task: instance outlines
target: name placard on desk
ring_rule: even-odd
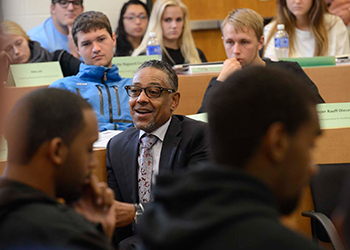
[[[317,110],[321,129],[327,129],[346,128],[350,127],[350,103],[327,103],[325,104],[318,104],[317,106]]]
[[[62,71],[59,62],[43,62],[41,63],[30,63],[24,64],[10,65],[10,69],[9,76],[7,81],[6,86],[12,86],[23,87],[36,86],[49,85],[55,81],[59,79],[63,78]]]
[[[154,55],[149,56],[125,57],[114,57],[112,60],[112,64],[114,64],[118,66],[120,75],[125,78],[133,78],[134,75],[138,67],[144,62],[150,60],[157,60],[159,56],[155,55]]]

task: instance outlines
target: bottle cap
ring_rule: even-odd
[[[149,37],[153,38],[156,37],[156,33],[154,32],[150,32],[149,35]]]
[[[284,30],[285,29],[285,25],[283,24],[278,24],[277,27],[278,30]]]

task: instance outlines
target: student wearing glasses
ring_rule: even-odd
[[[149,11],[146,5],[142,2],[138,0],[130,0],[124,4],[121,10],[120,17],[118,23],[118,28],[116,29],[117,43],[116,47],[115,56],[130,56],[136,47],[137,48],[140,44],[147,28],[148,24],[149,15]]]
[[[130,85],[125,87],[129,97],[130,110],[134,125],[122,133],[111,139],[107,147],[107,162],[108,184],[115,192],[117,202],[117,229],[119,241],[133,234],[132,225],[142,213],[144,204],[152,201],[151,191],[155,182],[155,176],[167,173],[173,173],[186,170],[188,166],[208,160],[208,145],[205,138],[206,123],[196,121],[181,115],[173,115],[179,103],[180,97],[178,90],[178,77],[170,65],[162,61],[152,60],[143,63],[137,70]],[[148,145],[152,146],[146,154],[144,154]],[[147,158],[147,164],[143,161]]]
[[[162,49],[162,60],[172,65],[188,63],[195,64],[195,63],[208,62],[204,54],[200,49],[196,48],[191,32],[189,20],[189,14],[187,6],[180,0],[158,0],[154,3],[148,27],[144,37],[139,47],[131,54],[134,56],[145,54],[150,32],[155,32]]]
[[[65,1],[67,0],[52,0],[50,9],[51,13],[51,17],[47,19],[41,24],[31,29],[28,33],[30,39],[39,42],[43,48],[47,49],[50,53],[56,50],[63,49],[69,52],[74,56],[78,58],[79,56],[74,45],[73,40],[71,36],[71,31],[72,25],[76,17],[84,11],[83,0]]]

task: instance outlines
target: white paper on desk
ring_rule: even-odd
[[[110,139],[120,133],[124,131],[121,130],[108,130],[99,133],[99,137],[97,141],[93,144],[93,147],[98,148],[106,148],[107,145]]]
[[[208,122],[207,113],[200,113],[198,114],[188,115],[186,116],[192,119],[204,122]]]
[[[6,160],[7,158],[7,143],[3,136],[1,134],[0,137],[0,160]]]

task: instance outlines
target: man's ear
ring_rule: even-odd
[[[115,33],[112,33],[113,45],[113,47],[116,47],[116,37]]]
[[[275,122],[269,126],[265,135],[263,138],[264,151],[266,155],[266,156],[271,162],[275,163],[279,163],[283,161],[287,152],[289,144],[289,137],[285,127],[281,122]]]
[[[170,107],[172,112],[174,112],[178,106],[180,98],[180,94],[179,92],[175,92],[174,94],[173,92],[171,99],[172,97],[171,103],[171,107]]]
[[[55,9],[55,5],[53,2],[50,7],[51,16],[53,16]]]
[[[74,43],[75,47],[76,47],[76,51],[77,51],[80,57],[81,57],[81,54],[78,46]]]
[[[58,165],[59,166],[63,164],[66,160],[68,153],[68,148],[62,139],[63,138],[57,137],[55,137],[49,141],[48,155],[49,159],[53,162],[54,165]]]
[[[77,43],[74,42],[74,38],[72,36],[73,42],[75,47],[77,52],[78,52],[79,56],[81,56],[81,55],[78,44],[78,40],[77,38]],[[77,34],[76,35],[77,37]]]
[[[258,46],[258,50],[261,50],[263,48],[264,44],[264,40],[265,40],[264,36],[261,36],[259,40],[258,41],[259,45]]]

